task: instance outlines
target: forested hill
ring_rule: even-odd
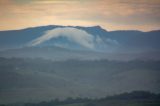
[[[117,94],[118,95],[109,96],[102,98],[98,99],[80,98],[70,98],[70,97],[64,100],[55,99],[50,101],[45,101],[37,103],[26,103],[16,104],[0,105],[1,106],[159,106],[160,104],[160,94],[157,94],[146,91],[133,91],[133,92]]]
[[[92,98],[98,98],[113,94],[118,93],[136,90],[142,90],[155,92],[159,92],[160,85],[159,80],[160,82],[160,61],[154,61],[150,60],[146,61],[141,61],[137,60],[131,61],[117,61],[99,60],[95,61],[87,60],[89,61],[81,60],[77,60],[57,61],[45,60],[40,58],[34,59],[24,58],[26,59],[20,58],[0,58],[0,103],[28,102],[28,101],[39,102],[43,100],[47,100],[57,98],[64,99],[68,97],[79,97],[83,98],[87,97]]]

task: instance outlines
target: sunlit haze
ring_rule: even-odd
[[[106,29],[107,30],[138,30],[147,31],[160,29],[160,0],[0,0],[0,30],[7,30],[20,29],[30,27],[48,25],[63,25],[84,26],[88,26],[99,25]]]

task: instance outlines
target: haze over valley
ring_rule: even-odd
[[[0,0],[0,106],[160,106],[160,23],[160,0]]]
[[[159,81],[160,69],[159,50],[160,46],[158,44],[160,31],[140,32],[142,31],[107,31],[99,26],[88,27],[72,26],[58,26],[53,25],[49,26],[44,26],[24,29],[20,30],[2,31],[0,33],[1,46],[0,57],[0,83],[1,103],[31,102],[39,102],[45,100],[49,100],[57,98],[64,99],[68,97],[97,98],[105,97],[106,95],[110,95],[137,90],[151,91],[152,92],[159,93],[159,89],[160,85]]]

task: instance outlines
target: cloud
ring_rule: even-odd
[[[114,45],[119,45],[119,42],[116,40],[112,40],[114,39],[107,38],[106,41],[107,44]]]
[[[0,30],[17,29],[21,28],[46,25],[51,24],[67,25],[86,26],[98,25],[102,26],[108,30],[124,30],[129,29],[136,30],[136,29],[140,30],[149,31],[147,30],[159,29],[160,25],[160,13],[159,15],[160,9],[160,0],[0,0],[0,19],[1,21]],[[65,9],[68,8],[70,9]]]
[[[46,31],[45,34],[30,42],[28,46],[35,46],[45,42],[45,41],[49,41],[48,40],[60,37],[65,37],[69,40],[78,44],[84,47],[92,49],[94,48],[94,39],[93,35],[90,34],[85,31],[75,28],[70,27],[66,27],[64,28],[58,28],[51,30]]]

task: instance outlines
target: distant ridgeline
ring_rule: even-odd
[[[14,104],[10,104],[6,105],[2,104],[0,106],[159,106],[160,104],[160,94],[157,94],[146,91],[132,91],[134,92],[127,93],[123,93],[111,96],[104,97],[104,98],[97,99],[81,98],[68,98],[64,100],[60,100],[58,99],[52,100],[47,102],[45,101],[38,103],[26,103]]]
[[[108,31],[99,26],[86,27],[76,26],[63,26],[51,25],[49,26],[43,26],[24,29],[18,30],[4,31],[0,31],[0,52],[0,56],[7,57],[41,57],[54,60],[78,59],[100,59],[104,58],[113,59],[125,60],[132,59],[160,59],[160,55],[159,57],[160,51],[160,30],[145,32],[133,30],[112,31]],[[61,55],[62,57],[58,56]]]

